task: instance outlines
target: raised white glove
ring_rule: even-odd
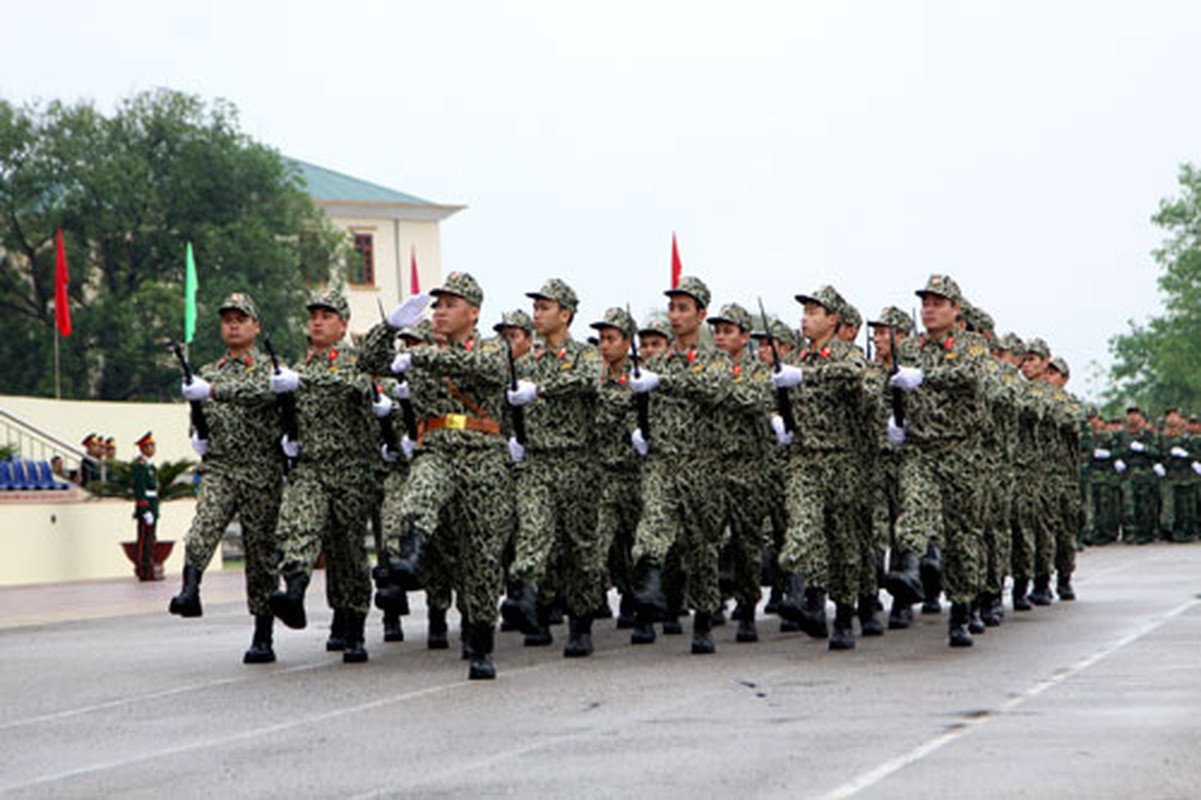
[[[514,437],[510,437],[507,442],[510,458],[513,463],[519,463],[523,461],[525,456],[525,447]]]
[[[1161,463],[1155,463],[1152,468],[1153,471],[1158,477],[1163,478],[1166,476],[1166,469]]]
[[[896,447],[902,446],[905,443],[907,426],[897,426],[894,416],[890,415],[887,422],[887,438],[890,444]]]
[[[630,381],[630,385],[633,391],[638,394],[646,393],[655,390],[660,384],[661,379],[658,374],[646,369],[640,369],[637,376],[631,376]]]
[[[1127,466],[1123,460],[1117,459],[1114,464],[1115,471],[1119,474],[1123,474],[1126,470]]]
[[[783,418],[778,414],[772,414],[770,418],[770,424],[779,446],[786,447],[792,444],[795,436],[794,433],[787,430]]]
[[[631,433],[631,441],[635,449],[642,458],[647,458],[650,447],[649,443],[645,438],[640,428],[635,428]]]
[[[388,417],[392,412],[394,403],[386,393],[381,392],[371,405],[373,415],[378,419],[383,419]]]
[[[191,436],[191,445],[194,451],[202,458],[206,456],[209,451],[209,440],[199,438],[197,434],[193,433]]]
[[[400,441],[402,452],[407,460],[411,461],[413,459],[417,446],[415,442],[406,435],[403,435]]]
[[[403,350],[395,356],[390,367],[392,373],[397,374],[403,374],[411,368],[412,362],[412,354]]]
[[[1188,458],[1190,453],[1179,446],[1173,446],[1170,451],[1171,455],[1178,458]]]
[[[278,373],[273,372],[270,377],[270,387],[272,391],[277,394],[296,392],[300,385],[300,376],[294,371],[285,367],[280,369]]]
[[[143,512],[142,519],[145,525],[149,526],[154,524],[155,520],[153,513],[148,510]]]
[[[1111,458],[1111,453],[1108,449],[1098,448],[1093,451],[1093,458],[1100,460],[1105,460]]]
[[[380,452],[382,460],[390,464],[395,463],[398,459],[398,454],[391,450],[386,443],[380,445]]]
[[[421,293],[412,296],[392,309],[386,316],[387,323],[393,328],[397,329],[411,327],[421,321],[422,314],[429,301],[429,294]]]
[[[399,400],[403,401],[411,399],[411,392],[410,387],[407,381],[403,381],[395,384],[393,391],[394,396]]]
[[[519,407],[529,404],[538,396],[538,389],[535,383],[525,380],[518,380],[516,389],[511,388],[506,390],[506,397],[510,406]]]
[[[779,371],[773,372],[771,376],[771,381],[776,388],[791,388],[802,384],[803,380],[803,369],[792,365],[781,365]]]
[[[211,384],[198,376],[193,376],[191,383],[184,383],[182,386],[182,391],[184,398],[190,402],[207,400],[211,394]]]
[[[890,386],[899,388],[907,392],[911,392],[921,385],[924,379],[924,374],[921,369],[913,367],[900,366],[896,374],[890,377],[889,382]]]
[[[1145,451],[1145,445],[1141,441],[1135,440],[1130,443],[1130,449],[1135,452],[1139,452],[1140,453]]]
[[[1191,467],[1196,474],[1201,475],[1201,462],[1193,461]]]
[[[286,433],[281,439],[281,448],[284,454],[289,458],[293,459],[298,458],[301,448],[300,442],[292,441]]]

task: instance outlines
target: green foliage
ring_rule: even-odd
[[[1181,167],[1178,177],[1181,193],[1179,197],[1161,200],[1158,212],[1151,219],[1168,233],[1164,245],[1153,254],[1162,269],[1158,284],[1164,299],[1164,313],[1143,324],[1130,323],[1129,332],[1110,339],[1110,348],[1116,360],[1111,370],[1112,387],[1106,395],[1106,413],[1119,413],[1126,405],[1136,404],[1156,416],[1171,406],[1194,411],[1201,410],[1201,310],[1201,170],[1188,164]]]
[[[179,377],[166,345],[183,336],[185,248],[192,241],[200,283],[197,334],[190,351],[196,364],[217,357],[222,350],[215,311],[226,293],[249,290],[264,314],[264,326],[284,354],[303,351],[306,286],[325,282],[346,248],[343,235],[331,226],[302,189],[296,171],[274,151],[239,132],[235,108],[221,100],[208,107],[195,96],[160,89],[132,96],[107,118],[88,103],[16,107],[0,99],[0,364],[0,393],[43,395],[53,394],[55,230],[62,227],[68,256],[73,335],[61,343],[63,395],[70,398],[121,399],[176,399]]]
[[[188,473],[196,465],[195,461],[185,459],[177,461],[167,461],[157,464],[158,489],[160,502],[194,496],[195,490]],[[133,462],[115,461],[108,464],[106,474],[107,480],[103,482],[92,482],[87,487],[88,491],[99,497],[116,497],[134,500]]]

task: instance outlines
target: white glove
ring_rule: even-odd
[[[538,396],[538,389],[535,383],[524,380],[518,380],[516,389],[511,388],[506,390],[506,397],[510,406],[519,407],[529,404]]]
[[[1190,453],[1179,446],[1173,446],[1170,451],[1171,455],[1178,458],[1188,458]]]
[[[143,512],[142,519],[145,525],[150,526],[154,524],[155,520],[153,513],[148,510]]]
[[[897,426],[894,416],[890,415],[887,422],[887,438],[890,444],[897,447],[901,446],[905,443],[907,426]]]
[[[1201,475],[1201,462],[1193,461],[1191,465],[1192,469],[1196,474]]]
[[[630,381],[630,385],[633,391],[638,394],[647,393],[657,388],[660,384],[661,379],[658,374],[646,369],[640,369],[638,376],[631,376]]]
[[[411,461],[413,459],[417,446],[415,442],[406,435],[403,435],[400,441],[402,452],[407,460]]]
[[[429,301],[429,294],[421,293],[412,296],[392,309],[386,316],[388,325],[398,329],[412,327],[421,321],[423,312]]]
[[[510,437],[507,442],[510,458],[513,463],[519,463],[523,461],[525,456],[525,447],[514,437]]]
[[[373,400],[371,407],[373,415],[378,419],[383,419],[388,417],[392,412],[394,403],[386,393],[381,392],[377,399]]]
[[[1101,460],[1105,460],[1111,458],[1111,453],[1108,449],[1098,448],[1093,451],[1093,455],[1094,459]]]
[[[182,386],[182,391],[184,398],[190,402],[207,400],[211,394],[211,384],[198,376],[193,376],[191,383],[184,383]]]
[[[1139,452],[1140,453],[1145,451],[1145,445],[1141,441],[1135,440],[1130,443],[1130,449],[1135,452]]]
[[[890,386],[899,388],[907,392],[911,392],[921,385],[924,379],[924,375],[921,369],[913,367],[900,366],[896,374],[890,377],[889,382]]]
[[[791,388],[802,384],[803,380],[803,372],[801,368],[791,365],[781,365],[779,371],[773,372],[771,376],[771,381],[776,388]]]
[[[786,447],[792,444],[795,437],[794,433],[786,430],[785,424],[783,418],[778,414],[772,414],[770,418],[770,424],[777,440],[778,445],[782,447]]]
[[[383,461],[390,464],[395,463],[398,459],[398,454],[391,450],[386,443],[380,445],[380,453]]]
[[[644,437],[640,428],[635,428],[631,433],[631,441],[635,449],[642,458],[647,458],[650,447],[649,443]]]
[[[411,368],[412,364],[412,354],[406,351],[402,351],[395,356],[390,367],[392,373],[397,374],[403,374]]]
[[[1166,477],[1166,469],[1161,463],[1157,463],[1153,465],[1153,471],[1158,477],[1162,478]]]
[[[1127,466],[1123,460],[1117,459],[1114,464],[1115,471],[1119,474],[1123,474],[1126,470]]]
[[[393,391],[394,396],[399,400],[403,401],[411,399],[411,394],[410,387],[407,381],[403,381],[395,384]]]
[[[293,370],[286,368],[281,368],[277,374],[273,372],[270,378],[270,387],[272,391],[277,394],[296,392],[300,385],[300,376]]]
[[[281,439],[281,448],[284,454],[289,458],[294,459],[299,457],[301,446],[300,442],[291,441],[286,433]]]
[[[202,458],[206,456],[209,451],[209,440],[199,438],[197,434],[193,433],[191,436],[191,445],[194,451]]]

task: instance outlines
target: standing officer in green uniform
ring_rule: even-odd
[[[1176,408],[1166,410],[1162,439],[1165,473],[1162,483],[1163,505],[1162,519],[1164,535],[1174,542],[1189,542],[1195,540],[1201,532],[1199,528],[1197,479],[1200,466],[1192,453],[1197,443],[1188,432],[1187,422]]]
[[[199,583],[230,521],[239,517],[245,554],[245,577],[248,608],[255,621],[252,643],[243,660],[247,664],[273,662],[272,636],[273,618],[268,599],[278,585],[276,527],[282,484],[283,459],[278,446],[281,420],[276,399],[269,386],[271,363],[255,346],[260,329],[260,315],[254,300],[246,293],[231,293],[219,307],[221,335],[228,352],[221,358],[200,368],[199,374],[181,388],[186,400],[203,402],[210,431],[208,440],[192,436],[192,446],[203,461],[197,470],[202,477],[196,511],[187,538],[182,591],[170,601],[169,612],[185,617],[202,616]]]
[[[156,446],[151,432],[147,432],[135,442],[140,451],[133,464],[133,488],[135,503],[134,515],[137,525],[135,552],[136,574],[141,581],[150,581],[161,579],[156,573],[154,558],[156,543],[156,529],[159,511],[157,468],[153,462]]]
[[[320,552],[325,551],[327,600],[335,615],[331,638],[344,640],[343,663],[365,663],[364,626],[373,596],[365,546],[366,523],[374,490],[378,429],[373,417],[392,413],[392,402],[384,395],[377,404],[371,380],[358,367],[354,353],[343,341],[350,315],[348,303],[340,292],[333,290],[318,293],[308,304],[310,346],[297,371],[282,369],[269,378],[272,392],[296,394],[299,442],[293,442],[285,435],[282,445],[285,455],[297,459],[282,495],[277,534],[281,549],[280,568],[287,590],[274,592],[269,602],[273,614],[290,628],[305,628],[304,594]]]
[[[1124,505],[1122,526],[1123,540],[1127,543],[1144,544],[1156,541],[1159,537],[1160,495],[1159,478],[1153,469],[1160,461],[1158,436],[1141,409],[1136,406],[1127,407],[1125,428],[1120,438],[1120,450],[1114,467],[1124,476]]]
[[[1122,511],[1121,478],[1114,468],[1115,454],[1118,442],[1117,432],[1097,411],[1089,420],[1091,430],[1090,445],[1087,452],[1086,478],[1088,482],[1089,511],[1086,543],[1090,545],[1102,545],[1114,543],[1119,539]]]

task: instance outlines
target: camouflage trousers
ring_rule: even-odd
[[[277,536],[281,548],[280,573],[286,575],[301,573],[310,575],[321,552],[325,553],[327,601],[332,609],[369,613],[372,588],[365,544],[367,518],[376,489],[371,465],[357,461],[336,465],[301,462],[288,477],[281,500]]]
[[[1149,467],[1136,467],[1128,470],[1124,496],[1124,504],[1122,524],[1123,539],[1128,542],[1146,543],[1159,539],[1161,501],[1159,479]]]
[[[847,451],[793,452],[785,491],[789,524],[784,545],[779,557],[779,565],[784,571],[800,573],[811,585],[823,588],[836,603],[853,604],[859,592],[862,563],[861,549],[865,534],[857,498],[857,454]]]
[[[633,550],[635,533],[642,511],[641,472],[624,471],[620,472],[602,471],[601,495],[597,510],[597,534],[602,548],[607,548],[609,577],[612,583],[623,596],[632,594],[634,590],[634,571]]]
[[[442,582],[441,590],[452,585],[458,594],[458,605],[466,625],[496,621],[502,584],[502,556],[513,529],[512,480],[500,437],[495,448],[431,448],[420,450],[411,463],[410,473],[397,509],[384,520],[389,553],[399,553],[399,538],[412,529],[426,535],[426,548],[449,574],[451,580]]]
[[[186,564],[202,572],[207,568],[226,529],[235,516],[239,519],[245,558],[245,578],[248,609],[251,614],[257,616],[270,614],[268,599],[278,585],[279,550],[276,538],[277,521],[283,485],[279,470],[251,471],[207,470],[203,474],[195,513],[186,540]]]
[[[952,603],[970,602],[982,587],[983,567],[982,547],[983,511],[981,500],[981,471],[977,466],[978,453],[976,447],[953,441],[944,446],[916,449],[902,463],[902,511],[897,523],[899,538],[927,535],[939,539],[942,549],[942,580],[944,593]]]
[[[985,468],[984,473],[988,476],[982,484],[983,530],[983,564],[982,589],[991,593],[999,593],[1003,590],[1006,576],[1010,574],[1012,559],[1012,527],[1011,516],[1013,504],[1014,483],[1012,470],[1003,463],[992,463]]]
[[[1053,484],[1054,492],[1054,570],[1062,579],[1074,574],[1080,522],[1080,497],[1078,480],[1073,476],[1062,476]]]
[[[635,561],[645,558],[656,565],[664,566],[670,549],[675,545],[683,574],[685,603],[693,609],[709,612],[717,610],[721,603],[719,584],[719,548],[722,535],[723,501],[715,464],[695,457],[684,463],[653,453],[644,466],[642,476],[643,512],[638,524],[633,551]]]
[[[1162,526],[1165,534],[1175,542],[1190,542],[1200,535],[1198,511],[1198,499],[1199,491],[1197,481],[1189,478],[1177,478],[1170,475],[1162,484]]]
[[[762,474],[755,461],[743,458],[731,461],[723,461],[725,468],[721,476],[723,503],[726,513],[725,524],[729,532],[729,548],[732,558],[733,596],[738,605],[752,610],[762,597],[763,551],[766,542],[763,523],[768,514],[770,499]]]
[[[1109,469],[1092,471],[1089,477],[1089,515],[1086,543],[1099,545],[1116,542],[1119,536],[1122,512],[1122,497],[1120,479]]]

